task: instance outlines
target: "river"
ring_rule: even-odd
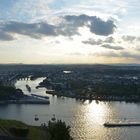
[[[65,120],[64,121],[71,126],[71,133],[74,138],[74,140],[139,140],[140,132],[140,127],[131,127],[111,128],[107,128],[102,125],[104,124],[102,123],[111,121],[112,122],[127,121],[131,121],[140,122],[140,104],[136,103],[114,102],[107,102],[85,101],[81,101],[69,98],[63,97],[65,98],[58,98],[55,96],[48,95],[50,98],[50,104],[48,105],[25,105],[27,104],[19,105],[0,105],[0,117],[2,118],[19,120],[29,124],[35,125],[39,125],[42,123],[46,123],[50,120],[54,113],[57,119]],[[20,80],[16,82],[15,86],[18,88],[22,89],[25,94],[30,94],[27,90],[25,86],[27,84],[31,87],[32,91],[30,92],[39,95],[43,95],[47,96],[45,88],[38,89],[34,88],[45,78],[39,78],[33,81],[27,80]],[[39,120],[40,121],[35,121],[34,118],[35,114],[38,114]]]

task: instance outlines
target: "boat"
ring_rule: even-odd
[[[49,97],[48,96],[44,96],[33,94],[31,94],[32,96],[42,98],[49,99]]]
[[[110,123],[108,122],[103,124],[105,125],[103,126],[108,127],[125,127],[136,126],[140,126],[140,122],[124,122],[114,123]]]
[[[55,115],[54,113],[53,116],[51,119],[54,123],[56,120]]]
[[[39,120],[38,115],[36,113],[34,120],[37,121]]]
[[[29,92],[31,92],[31,87],[30,86],[26,84],[26,87]]]

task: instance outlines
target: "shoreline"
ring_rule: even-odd
[[[138,97],[134,97],[136,98],[121,96],[123,97],[117,96],[108,96],[104,97],[100,96],[88,97],[76,95],[72,95],[68,94],[67,95],[59,91],[58,92],[56,91],[46,91],[46,94],[57,95],[55,96],[64,97],[73,98],[81,100],[94,100],[101,101],[105,101],[112,102],[110,101],[124,102],[122,101],[127,102],[140,102],[140,98]]]
[[[26,94],[26,96],[20,99],[14,100],[6,100],[0,101],[0,104],[50,104],[50,101],[49,100],[41,99],[40,99],[36,97],[36,98],[31,96],[27,96]]]

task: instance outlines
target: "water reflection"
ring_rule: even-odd
[[[96,101],[91,101],[93,102],[87,101],[83,102],[77,101],[76,104],[77,104],[75,109],[74,110],[72,114],[74,114],[74,118],[73,116],[71,119],[70,125],[72,126],[72,135],[74,136],[75,140],[82,140],[97,139],[95,138],[96,136],[98,140],[100,136],[105,134],[103,124],[104,123],[107,116],[107,111],[106,104],[102,102],[97,103]]]
[[[91,122],[95,122],[95,121],[99,124],[103,124],[105,121],[106,109],[106,105],[102,102],[101,102],[98,104],[94,101],[92,102],[91,103],[87,105],[85,115],[86,115],[88,120]]]
[[[33,125],[39,125],[42,123],[49,121],[52,116],[52,114],[56,114],[57,119],[61,119],[63,120],[68,124],[70,124],[72,132],[72,136],[76,139],[73,140],[129,140],[139,140],[139,136],[140,128],[133,128],[135,127],[127,128],[115,128],[109,129],[105,128],[102,124],[107,121],[119,121],[125,118],[130,121],[134,120],[135,121],[140,121],[140,112],[139,105],[137,104],[127,104],[123,102],[107,102],[85,101],[81,101],[69,98],[57,98],[56,96],[52,97],[51,95],[47,95],[50,96],[50,105],[14,105],[0,106],[0,117],[4,118],[17,119]],[[34,88],[45,78],[40,78],[34,81],[17,81],[16,86],[17,88],[21,88],[27,94],[29,94],[25,86],[27,84],[32,87],[32,93],[40,95],[46,95],[45,91],[47,90],[43,89],[38,89]],[[39,121],[35,122],[34,119],[34,115],[38,113]]]

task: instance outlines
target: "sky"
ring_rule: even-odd
[[[133,63],[140,63],[140,4],[139,0],[77,0],[0,0],[0,63],[14,63],[37,64],[88,64]]]

